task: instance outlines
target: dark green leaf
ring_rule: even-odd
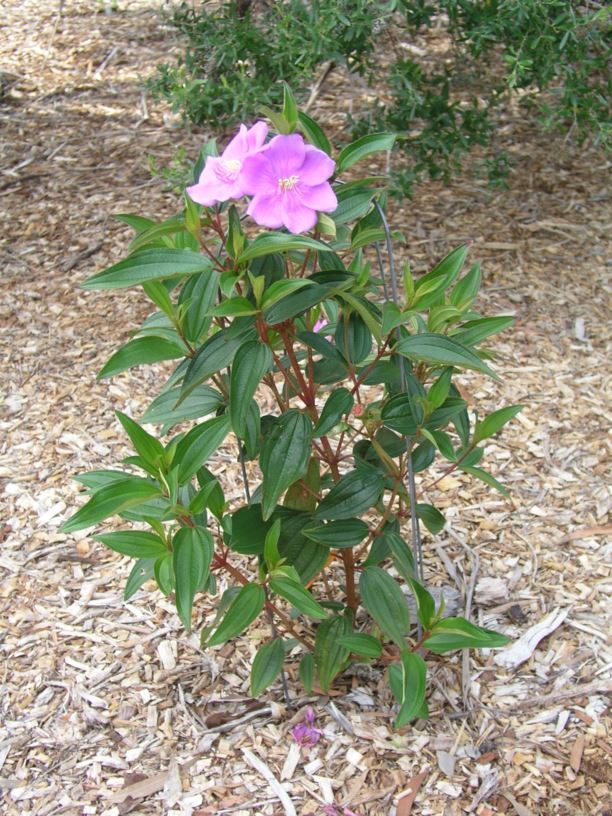
[[[364,158],[374,153],[391,150],[395,142],[396,134],[382,133],[378,133],[365,136],[346,146],[339,154],[335,173],[340,174]]]
[[[416,506],[416,512],[418,517],[422,520],[426,527],[432,534],[436,534],[442,531],[446,522],[444,517],[436,508],[429,504],[425,503],[418,503]]]
[[[282,300],[296,291],[315,284],[309,279],[284,279],[274,282],[264,293],[262,303],[262,309],[267,310],[276,303]]]
[[[262,586],[252,583],[243,586],[225,614],[221,622],[207,642],[206,646],[213,646],[220,645],[240,634],[256,619],[264,608],[265,600],[265,592]]]
[[[259,341],[250,341],[239,348],[235,355],[230,378],[230,404],[229,411],[232,427],[236,435],[241,439],[245,437],[247,418],[251,401],[263,376],[271,367],[273,363],[272,354],[268,346]]]
[[[232,363],[234,356],[239,348],[247,341],[255,338],[255,329],[250,329],[232,336],[226,329],[213,335],[198,350],[190,361],[184,380],[181,392],[181,399],[183,399],[205,380]]]
[[[408,583],[412,590],[416,602],[417,616],[424,629],[428,630],[435,616],[435,602],[432,596],[422,584],[415,579],[409,578]]]
[[[402,393],[394,396],[386,402],[382,409],[381,416],[385,426],[393,430],[406,436],[413,437],[417,431],[417,423],[413,413],[412,407],[414,403],[407,394]]]
[[[141,588],[144,583],[154,578],[154,568],[155,558],[148,558],[146,559],[139,559],[134,565],[128,577],[124,591],[124,600],[127,601]]]
[[[283,576],[271,577],[269,584],[272,591],[291,603],[297,610],[311,618],[318,620],[327,618],[328,614],[319,604],[305,587]]]
[[[394,641],[401,650],[406,650],[405,638],[408,634],[410,629],[410,619],[407,601],[398,584],[385,570],[375,566],[369,566],[362,571],[359,582],[363,605],[383,632]]]
[[[419,362],[423,361],[428,363],[476,370],[489,375],[495,380],[499,380],[498,376],[471,350],[455,340],[441,334],[429,333],[423,333],[406,338],[400,341],[396,347],[397,351],[403,355]]]
[[[186,629],[191,630],[191,615],[194,596],[207,577],[212,559],[214,546],[212,536],[209,531],[202,527],[181,527],[173,538],[173,563],[176,580],[176,594],[175,601],[178,613]]]
[[[93,536],[95,540],[99,540],[113,551],[138,559],[153,559],[166,553],[167,549],[164,543],[158,535],[146,531],[126,530]]]
[[[326,299],[329,295],[329,290],[325,287],[317,284],[313,284],[303,289],[294,292],[288,295],[265,311],[264,318],[268,325],[275,325],[298,315],[315,305]]]
[[[242,554],[252,555],[257,554],[263,554],[265,538],[273,522],[262,520],[260,503],[242,507],[233,513],[231,517],[232,521],[230,544],[231,549]]]
[[[271,254],[277,252],[286,252],[296,250],[308,250],[325,251],[329,248],[324,244],[306,236],[296,235],[277,232],[266,232],[256,237],[241,254],[237,260],[237,263],[241,264],[258,257]]]
[[[370,331],[359,314],[353,313],[347,314],[343,312],[340,316],[337,325],[335,335],[336,346],[345,359],[355,365],[363,361],[371,351],[372,339]]]
[[[330,394],[321,412],[319,420],[315,426],[313,436],[318,437],[324,436],[328,433],[339,423],[343,416],[349,413],[352,408],[354,403],[354,399],[350,391],[343,387],[336,389]]]
[[[173,560],[170,552],[156,558],[154,565],[154,576],[160,590],[166,598],[174,588],[175,580],[173,565]]]
[[[480,468],[461,464],[460,469],[464,472],[476,478],[497,490],[505,496],[509,496],[508,490],[493,476]]]
[[[471,321],[464,323],[459,330],[455,331],[452,335],[452,340],[456,341],[466,346],[473,346],[477,345],[489,336],[499,333],[512,326],[514,322],[514,317],[510,316],[498,316],[496,317],[484,318]]]
[[[323,692],[327,692],[334,679],[343,668],[349,655],[349,650],[340,643],[340,638],[344,635],[350,633],[350,626],[346,618],[339,616],[333,616],[323,621],[316,630],[314,655],[314,661],[317,671],[320,687]]]
[[[474,443],[476,444],[495,435],[498,431],[525,407],[522,405],[515,405],[503,408],[493,412],[484,419],[476,423],[474,431]]]
[[[369,531],[368,524],[358,519],[350,518],[344,520],[332,521],[325,524],[320,524],[304,528],[303,532],[306,537],[333,549],[337,549],[348,548],[356,546],[368,535]]]
[[[345,647],[351,652],[367,658],[378,659],[382,653],[382,645],[378,639],[370,635],[359,633],[347,635],[340,638],[340,644]]]
[[[314,681],[314,655],[308,653],[303,656],[299,666],[299,676],[303,686],[307,694],[311,694],[312,692]]]
[[[312,426],[308,417],[296,409],[291,409],[280,417],[273,430],[264,443],[260,458],[260,466],[263,476],[262,513],[264,520],[270,518],[279,497],[287,488],[306,473],[310,459]]]
[[[190,431],[177,443],[173,462],[179,466],[179,483],[183,484],[188,481],[217,449],[230,431],[230,421],[228,416],[224,415],[207,420]]]
[[[300,111],[298,114],[298,126],[305,136],[307,141],[323,151],[331,156],[332,149],[329,141],[317,123],[306,114]]]
[[[413,554],[408,545],[399,534],[393,532],[386,535],[393,558],[395,566],[399,574],[407,581],[416,577],[416,568]]]
[[[481,279],[480,264],[476,263],[470,270],[455,286],[450,295],[450,302],[459,309],[464,309],[471,304],[476,297],[480,287]]]
[[[384,479],[381,474],[374,472],[365,472],[356,470],[345,475],[332,488],[320,503],[314,515],[318,518],[327,520],[348,519],[363,513],[377,503],[384,488]]]
[[[186,349],[177,343],[155,336],[147,336],[130,340],[115,352],[109,359],[97,375],[97,379],[105,379],[138,365],[149,364],[171,359],[175,359],[186,355]]]
[[[259,648],[252,664],[250,679],[250,690],[251,696],[256,697],[273,683],[282,670],[285,652],[284,646],[282,638],[275,638]]]
[[[117,514],[130,507],[141,504],[151,498],[160,495],[160,490],[159,486],[147,480],[134,476],[129,476],[100,488],[89,500],[84,506],[62,525],[61,530],[66,533],[73,532],[92,526],[110,516]]]
[[[223,396],[215,389],[205,385],[201,385],[195,388],[179,405],[180,387],[171,388],[158,396],[148,407],[141,419],[142,423],[163,424],[168,428],[183,421],[200,418],[215,412],[223,403]]]
[[[196,274],[210,270],[211,266],[211,261],[199,253],[184,249],[152,248],[138,251],[116,264],[107,269],[92,276],[81,284],[82,288],[92,290],[123,288],[153,280],[159,280]]]
[[[422,646],[437,654],[441,654],[463,648],[497,648],[506,645],[511,639],[501,634],[475,625],[463,618],[445,618],[437,623]]]
[[[140,457],[148,464],[154,468],[159,468],[164,460],[164,446],[154,437],[147,432],[137,423],[128,416],[120,411],[115,412]]]
[[[400,667],[401,675],[401,685],[400,710],[394,724],[397,729],[405,725],[421,713],[425,701],[427,665],[421,656],[412,652],[406,652],[401,657]]]

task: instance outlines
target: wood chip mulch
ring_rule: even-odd
[[[249,662],[265,629],[257,627],[237,643],[203,653],[196,634],[212,608],[202,601],[193,635],[185,634],[169,600],[142,591],[127,605],[121,598],[129,563],[83,534],[63,536],[57,528],[81,501],[71,475],[89,468],[114,466],[127,448],[111,411],[120,409],[137,416],[156,391],[158,373],[149,370],[98,383],[95,372],[147,311],[133,293],[85,293],[77,287],[84,277],[123,256],[129,233],[111,214],[132,211],[158,217],[172,213],[177,201],[148,171],[147,155],[167,164],[180,145],[193,157],[205,135],[179,129],[171,112],[144,96],[140,82],[175,47],[154,3],[119,0],[119,10],[109,15],[93,0],[53,0],[21,0],[3,8],[0,24],[0,214],[2,368],[0,406],[0,542],[0,812],[9,816],[164,814],[175,816],[322,814],[331,803],[359,814],[600,815],[611,812],[608,695],[611,689],[608,630],[609,586],[609,322],[610,210],[603,154],[538,131],[518,110],[507,116],[502,139],[515,164],[509,192],[493,192],[472,176],[456,180],[450,188],[423,184],[412,201],[391,207],[391,221],[406,237],[405,253],[419,272],[464,240],[484,270],[483,312],[516,313],[516,327],[497,342],[502,386],[475,376],[465,379],[468,392],[491,409],[520,401],[527,409],[487,451],[489,468],[512,490],[510,501],[455,474],[438,483],[428,496],[449,518],[445,533],[425,539],[427,579],[473,597],[472,618],[518,638],[514,651],[451,656],[431,667],[430,721],[395,733],[390,695],[377,666],[342,677],[332,695],[311,700],[323,736],[313,748],[298,747],[290,734],[306,705],[292,676],[288,681],[298,708],[287,711],[279,683],[254,706],[248,695]],[[339,129],[360,85],[341,91],[332,76],[310,112]],[[227,445],[215,466],[239,490],[234,451]]]

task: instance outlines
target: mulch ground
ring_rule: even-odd
[[[158,373],[150,369],[99,383],[94,374],[147,312],[134,293],[85,293],[77,288],[83,278],[123,256],[129,233],[111,214],[132,211],[160,218],[175,211],[177,200],[148,171],[149,154],[165,165],[180,145],[193,157],[206,134],[180,130],[169,111],[144,96],[140,82],[173,46],[153,2],[120,2],[120,11],[105,15],[93,1],[67,0],[60,17],[58,0],[20,0],[3,9],[0,25],[0,105],[1,321],[2,338],[0,471],[2,503],[0,565],[0,811],[8,816],[159,814],[320,814],[332,802],[361,814],[598,815],[610,812],[607,695],[611,689],[607,620],[609,577],[608,401],[609,235],[610,213],[603,154],[540,132],[517,111],[504,123],[503,140],[515,163],[509,192],[492,192],[470,175],[447,188],[428,183],[412,199],[390,209],[391,224],[406,235],[405,254],[420,272],[464,240],[472,242],[471,257],[484,265],[483,312],[516,314],[516,326],[497,343],[502,386],[473,376],[465,384],[475,400],[492,408],[521,401],[527,409],[487,451],[488,467],[512,490],[510,501],[460,477],[449,477],[428,494],[449,518],[445,532],[425,539],[427,580],[472,597],[472,619],[530,641],[519,666],[497,653],[451,657],[432,666],[429,722],[394,732],[392,702],[378,666],[340,679],[332,696],[311,699],[323,737],[312,749],[297,747],[290,729],[303,718],[304,701],[292,675],[288,682],[298,708],[287,710],[278,684],[253,708],[247,692],[249,665],[264,628],[224,648],[201,652],[197,634],[185,635],[171,603],[156,592],[141,592],[126,604],[121,593],[130,563],[83,534],[63,536],[57,528],[81,501],[71,475],[87,469],[114,466],[127,449],[112,410],[138,415],[156,391]],[[312,108],[338,131],[360,85],[341,92],[332,78]],[[219,453],[215,469],[237,485],[236,457],[229,445]],[[197,607],[202,622],[212,611],[204,600]]]

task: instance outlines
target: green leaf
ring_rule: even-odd
[[[372,204],[372,200],[376,191],[371,188],[355,188],[344,185],[337,190],[337,197],[338,205],[336,209],[332,214],[332,218],[338,225],[353,221],[365,215],[369,210]]]
[[[348,635],[340,637],[340,644],[345,647],[351,652],[367,658],[375,659],[379,658],[382,653],[382,645],[378,639],[370,635],[359,633]]]
[[[254,315],[257,311],[256,307],[248,300],[244,297],[237,296],[223,301],[222,303],[209,311],[210,316],[232,317]]]
[[[441,654],[463,648],[497,648],[506,645],[511,639],[501,634],[475,625],[463,618],[445,618],[437,623],[431,631],[430,636],[423,642],[423,647],[437,654]]]
[[[154,363],[171,359],[175,359],[186,355],[186,349],[177,343],[155,336],[146,336],[129,341],[113,354],[97,375],[97,379],[106,379],[135,366]]]
[[[452,366],[444,369],[440,375],[430,387],[427,395],[427,399],[432,409],[439,408],[446,400],[449,394],[453,372]]]
[[[276,576],[271,578],[269,584],[272,591],[286,600],[300,612],[316,620],[324,619],[328,617],[326,610],[319,604],[305,587],[283,576]]]
[[[462,310],[468,307],[477,296],[481,282],[481,275],[480,264],[476,263],[470,270],[454,287],[450,295],[450,301],[452,305]]]
[[[131,227],[138,234],[152,227],[157,223],[154,220],[143,217],[139,215],[127,213],[114,214],[114,218],[115,218]]]
[[[259,648],[252,664],[250,679],[250,690],[251,696],[256,697],[273,683],[282,670],[285,652],[283,638],[275,638]]]
[[[401,393],[394,396],[385,403],[381,412],[381,417],[385,426],[405,436],[412,437],[416,435],[418,425],[412,410],[413,402],[408,394]]]
[[[332,616],[321,623],[317,628],[315,637],[314,660],[317,671],[320,687],[323,692],[327,692],[336,675],[342,670],[349,656],[349,650],[339,642],[343,635],[350,633],[350,624],[346,618],[339,616]]]
[[[316,518],[328,520],[349,519],[367,510],[376,504],[384,488],[384,477],[376,472],[366,472],[359,470],[355,470],[342,477],[340,481],[335,484],[320,503],[315,513]]]
[[[146,581],[154,579],[154,568],[155,558],[138,559],[130,572],[124,590],[124,601],[128,601],[142,586]]]
[[[407,650],[405,639],[410,629],[410,619],[407,601],[398,584],[386,571],[376,566],[369,566],[361,572],[359,584],[363,605],[383,632],[394,641],[401,651]]]
[[[195,387],[199,386],[202,382],[232,363],[234,356],[239,348],[247,341],[255,338],[255,330],[250,328],[245,331],[235,335],[230,335],[226,329],[211,336],[198,350],[191,360],[184,378],[181,394],[181,400],[191,393]]]
[[[269,519],[276,506],[279,496],[293,483],[306,474],[310,458],[312,425],[308,417],[296,409],[290,409],[280,417],[273,430],[263,444],[260,459],[260,467],[263,475],[262,508],[263,520]]]
[[[82,288],[88,290],[98,290],[123,288],[155,280],[161,280],[197,274],[211,269],[211,261],[199,253],[184,249],[147,248],[137,251],[123,260],[107,269],[92,276],[81,284]]]
[[[380,343],[381,337],[381,326],[366,304],[370,302],[357,297],[350,293],[338,289],[337,294],[351,306],[353,310],[357,312],[376,340]]]
[[[278,543],[281,530],[281,522],[278,518],[267,533],[264,542],[264,561],[270,570],[274,569],[277,565],[281,558],[278,548]]]
[[[136,559],[153,559],[168,552],[166,546],[159,536],[146,531],[124,530],[94,536],[94,539],[100,541],[112,550]]]
[[[432,596],[420,582],[413,578],[409,578],[408,583],[412,590],[416,602],[417,616],[424,629],[427,630],[431,625],[432,621],[435,617],[435,602]]]
[[[242,587],[225,614],[221,622],[207,642],[206,646],[215,646],[220,645],[242,633],[259,615],[265,606],[265,590],[258,584],[251,583]]]
[[[398,572],[406,582],[416,577],[416,568],[413,554],[408,545],[398,533],[391,532],[386,534],[386,539],[392,554],[395,566]]]
[[[175,215],[170,218],[160,223],[155,223],[146,229],[140,232],[131,242],[129,248],[130,255],[138,250],[149,245],[159,245],[161,243],[160,238],[171,235],[175,233],[185,231],[185,218],[181,215]]]
[[[480,468],[462,464],[458,467],[464,472],[478,479],[498,491],[503,495],[507,497],[510,495],[507,489],[493,476]]]
[[[428,363],[476,370],[489,375],[496,380],[501,379],[474,352],[455,340],[441,334],[429,333],[423,333],[400,340],[395,349],[403,355],[418,362],[423,361]]]
[[[299,666],[299,676],[303,686],[307,694],[311,694],[312,692],[314,681],[314,658],[313,654],[308,653],[303,656]]]
[[[305,136],[307,141],[323,151],[329,155],[333,152],[329,141],[322,130],[316,122],[306,114],[300,111],[298,114],[298,126]]]
[[[256,258],[278,252],[286,252],[296,250],[307,250],[326,251],[330,248],[326,244],[306,236],[297,235],[278,232],[266,232],[256,237],[241,254],[236,261],[239,265]]]
[[[180,439],[176,447],[173,462],[179,466],[178,478],[181,485],[187,482],[218,448],[230,431],[230,421],[228,416],[224,415],[213,418],[195,427]]]
[[[394,724],[396,728],[402,727],[419,715],[425,702],[427,665],[421,656],[412,652],[407,652],[401,655],[400,669],[401,687],[400,710]]]
[[[396,328],[411,319],[413,313],[411,312],[406,313],[401,311],[397,305],[392,301],[386,301],[383,306],[382,331],[382,335],[386,337],[389,334]]]
[[[160,556],[155,560],[154,567],[154,576],[160,590],[166,598],[171,593],[175,585],[175,579],[173,565],[173,558],[171,553],[167,552],[164,555]]]
[[[461,246],[452,251],[444,258],[428,273],[416,281],[414,299],[411,305],[422,311],[435,304],[443,290],[447,288],[459,274],[463,266],[468,250],[468,246]]]
[[[244,439],[246,431],[247,419],[250,408],[250,403],[264,374],[270,369],[273,363],[272,354],[268,346],[259,341],[249,341],[239,348],[235,355],[230,377],[230,400],[229,413],[233,430],[240,439]]]
[[[474,445],[482,441],[495,435],[498,431],[524,408],[524,405],[516,405],[503,408],[493,412],[484,419],[476,423],[474,430]]]
[[[354,403],[354,399],[350,391],[343,386],[332,391],[325,404],[321,412],[320,417],[314,429],[313,436],[318,437],[324,436],[328,433],[339,423],[343,416],[349,413],[352,408]]]
[[[172,319],[174,315],[174,307],[167,288],[162,282],[156,281],[150,281],[143,284],[143,289],[147,295],[161,310],[165,315]]]
[[[286,279],[274,282],[264,293],[262,301],[262,308],[265,310],[294,292],[305,287],[315,285],[310,279]]]
[[[208,576],[214,548],[212,536],[209,531],[202,527],[181,527],[173,538],[173,563],[176,582],[176,594],[175,601],[178,613],[185,628],[189,631],[191,627],[191,617],[193,602],[196,593]]]
[[[469,321],[463,324],[460,329],[452,333],[452,339],[466,346],[475,346],[490,336],[499,333],[512,326],[514,322],[514,316],[497,316]]]
[[[95,493],[84,506],[62,525],[61,531],[66,533],[78,531],[94,525],[108,517],[119,513],[128,508],[141,504],[151,498],[162,495],[159,486],[147,480],[134,476],[128,476],[123,479],[104,486]]]
[[[372,337],[369,329],[359,314],[353,313],[345,314],[344,309],[338,319],[335,334],[336,346],[346,360],[355,365],[363,361],[370,354],[372,343]]]
[[[298,110],[295,98],[288,84],[284,81],[283,86],[283,106],[282,113],[290,128],[290,133],[294,131],[298,125]]]
[[[261,514],[261,504],[252,504],[240,508],[231,515],[231,534],[229,546],[234,551],[248,555],[263,554],[265,539],[268,532],[272,525],[272,521],[263,521]]]
[[[325,524],[321,524],[304,528],[303,533],[306,537],[333,549],[340,549],[353,547],[358,545],[369,533],[369,528],[367,524],[359,519],[350,518],[344,520],[332,521]]]
[[[265,322],[269,325],[275,325],[298,315],[304,312],[308,309],[329,297],[329,289],[323,285],[313,284],[303,289],[290,293],[280,301],[272,305],[264,314]]]
[[[154,468],[159,468],[163,462],[165,453],[164,446],[154,437],[147,432],[137,423],[128,416],[120,411],[116,411],[116,414],[133,444],[136,451],[143,460]]]
[[[417,515],[423,522],[429,532],[436,534],[442,531],[446,522],[444,516],[436,508],[429,504],[425,503],[418,503],[416,506],[416,511]]]
[[[337,160],[336,173],[340,174],[364,158],[374,153],[391,150],[396,140],[396,134],[382,133],[377,133],[364,136],[344,148],[339,155]]]
[[[167,429],[174,425],[187,420],[198,419],[214,412],[223,404],[223,397],[217,390],[209,386],[203,385],[196,387],[179,405],[180,387],[172,388],[162,393],[150,404],[141,418],[142,423],[165,425]]]

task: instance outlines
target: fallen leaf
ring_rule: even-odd
[[[398,797],[396,812],[397,816],[407,816],[411,813],[413,804],[423,782],[428,775],[428,771],[424,771],[412,777],[409,782],[408,786]]]
[[[579,735],[574,743],[570,753],[570,766],[575,773],[579,772],[585,744],[585,739],[583,734]]]

